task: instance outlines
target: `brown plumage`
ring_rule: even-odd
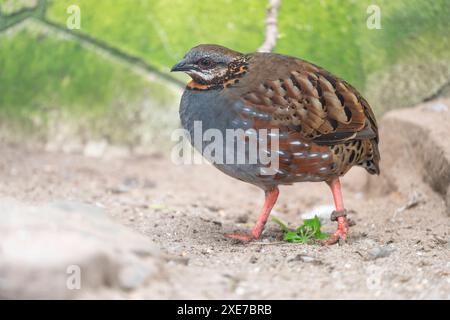
[[[182,123],[186,128],[190,127],[189,121],[197,119],[206,122],[212,128],[224,128],[233,127],[231,123],[241,123],[242,129],[279,129],[279,170],[269,179],[253,172],[251,168],[243,169],[234,165],[219,169],[237,178],[260,186],[269,193],[276,189],[277,185],[305,181],[326,181],[332,188],[335,199],[337,211],[344,212],[338,178],[343,175],[354,165],[363,166],[370,174],[379,174],[378,129],[374,114],[366,100],[348,83],[325,70],[309,62],[292,57],[269,53],[242,54],[223,47],[212,45],[203,45],[194,48],[188,53],[184,60],[174,67],[174,71],[185,71],[194,79],[188,84],[181,106]],[[218,114],[227,112],[225,119],[235,119],[221,122],[217,119],[204,113],[217,114],[214,109],[218,109]],[[342,233],[336,236],[345,238],[346,226],[340,225]],[[253,238],[258,237],[261,230],[254,229]],[[245,237],[237,236],[234,238],[245,239]]]
[[[289,133],[289,139],[281,142],[280,149],[293,153],[307,151],[304,146],[298,147],[291,141],[300,141],[309,143],[312,150],[323,154],[332,153],[334,166],[329,174],[340,175],[344,174],[354,165],[360,165],[364,167],[371,173],[379,173],[378,131],[376,121],[370,106],[352,86],[321,68],[303,60],[279,55],[262,53],[256,53],[247,56],[248,69],[253,70],[246,77],[239,79],[239,83],[224,89],[232,90],[231,95],[244,100],[245,104],[259,112],[271,113],[272,117],[271,121],[258,121],[254,128],[277,128],[281,131]],[[311,164],[312,160],[306,160],[306,166],[302,166],[302,158],[291,157],[291,161],[299,165],[287,167],[287,162],[282,162],[287,170],[302,171],[319,170],[326,161],[322,160],[318,157],[315,161],[316,165]],[[248,113],[242,117],[251,118]]]

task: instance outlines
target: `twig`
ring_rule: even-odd
[[[250,242],[250,244],[255,245],[273,245],[286,244],[288,243],[284,241],[268,242],[263,242],[259,241],[261,242]]]
[[[421,194],[417,192],[413,192],[409,197],[409,199],[407,203],[401,207],[396,210],[394,214],[393,218],[395,218],[397,214],[402,213],[402,212],[412,208],[425,201],[422,194]]]
[[[258,50],[258,52],[272,52],[275,47],[277,43],[278,34],[277,21],[278,10],[281,4],[281,0],[269,0],[269,7],[267,11],[266,22],[266,27],[265,40],[261,46]]]

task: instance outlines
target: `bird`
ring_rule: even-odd
[[[225,135],[227,130],[241,130],[245,132],[257,132],[258,147],[264,148],[261,132],[275,132],[267,135],[265,153],[277,156],[278,164],[273,170],[267,170],[272,163],[264,162],[261,157],[252,162],[224,161],[216,161],[213,165],[227,175],[261,188],[265,194],[265,201],[259,217],[250,232],[225,234],[229,238],[246,241],[259,239],[278,197],[280,185],[291,185],[298,182],[325,182],[331,188],[335,209],[330,216],[332,221],[337,221],[337,229],[322,244],[329,245],[346,242],[348,235],[347,211],[344,205],[340,180],[353,166],[361,166],[371,174],[379,175],[380,171],[379,164],[380,160],[378,127],[374,113],[369,104],[355,88],[344,80],[320,67],[303,59],[276,53],[243,53],[215,44],[201,44],[190,49],[182,59],[172,67],[171,72],[185,72],[190,78],[181,98],[179,113],[182,127],[186,130],[194,148],[202,152],[208,142],[194,143],[195,122],[200,123],[202,132],[213,129]],[[223,142],[223,150],[212,159],[224,159],[226,155],[236,152],[248,161],[251,139],[247,136],[241,139],[245,148],[238,149],[235,145]],[[278,146],[274,151],[269,149],[277,140]]]

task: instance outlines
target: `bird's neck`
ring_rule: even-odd
[[[240,78],[244,76],[247,72],[248,68],[248,60],[246,55],[243,55],[229,63],[227,72],[223,76],[219,76],[214,78],[207,83],[203,81],[195,79],[191,80],[187,85],[186,90],[220,90],[231,86],[238,83]]]

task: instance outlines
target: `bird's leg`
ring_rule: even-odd
[[[250,234],[239,234],[241,233],[226,234],[225,236],[230,238],[237,239],[243,241],[248,241],[259,238],[262,232],[270,214],[272,209],[276,202],[279,194],[279,190],[276,186],[274,189],[265,192],[265,202],[262,211],[255,224]]]
[[[323,242],[324,244],[331,245],[336,243],[340,241],[340,240],[345,241],[347,238],[348,227],[346,217],[346,211],[344,207],[343,200],[339,178],[335,177],[327,182],[330,187],[332,192],[336,210],[332,213],[331,218],[332,221],[337,221],[338,224],[336,232],[328,239]]]

